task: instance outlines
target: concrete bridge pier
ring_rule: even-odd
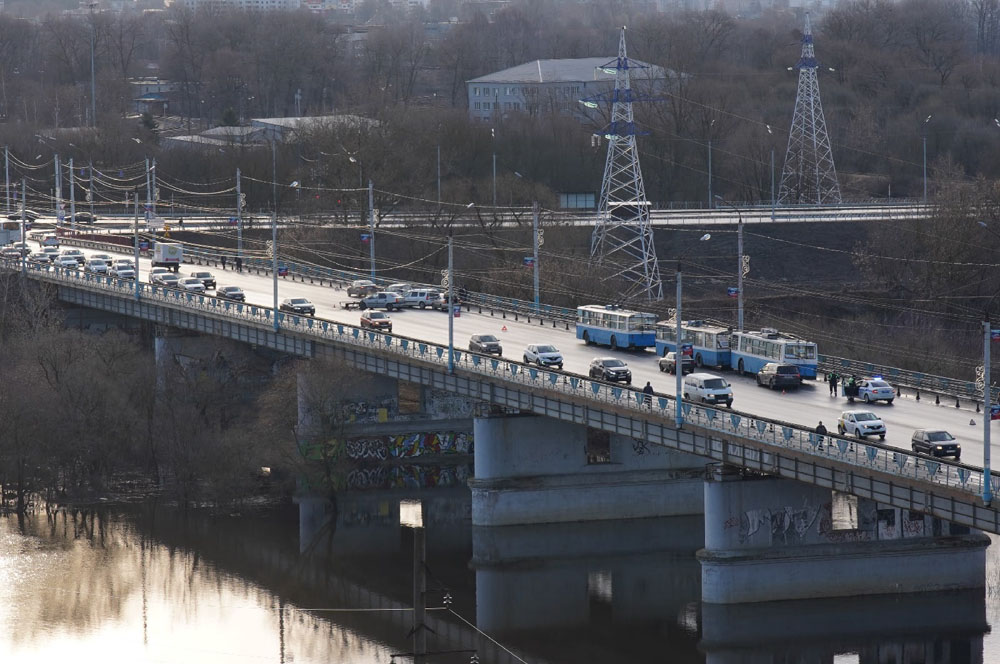
[[[770,477],[748,477],[731,468],[716,467],[704,483],[705,548],[697,553],[702,566],[702,599],[705,604],[736,604],[771,601],[985,588],[985,552],[990,540],[983,534],[940,519],[794,481]]]
[[[475,453],[475,477],[468,482],[472,493],[472,521],[474,526],[497,526],[689,515],[702,513],[704,459],[648,444],[641,440],[610,434],[581,425],[533,415],[476,417],[474,421]]]

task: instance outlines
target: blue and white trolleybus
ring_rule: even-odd
[[[730,368],[730,341],[731,329],[710,324],[700,320],[682,321],[681,344],[691,344],[691,354],[696,366],[708,366],[724,368]],[[665,356],[667,352],[676,352],[676,321],[662,321],[656,324],[656,355]]]
[[[623,310],[616,305],[585,305],[577,308],[576,336],[589,344],[607,345],[612,349],[622,348],[629,349],[643,349],[655,346],[656,314]]]
[[[742,374],[756,374],[767,362],[797,365],[802,377],[815,379],[817,375],[817,348],[816,344],[777,331],[771,328],[765,328],[759,331],[733,332],[731,338],[731,358],[732,368]]]

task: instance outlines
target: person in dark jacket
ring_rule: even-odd
[[[652,399],[654,392],[651,382],[647,381],[647,383],[642,391],[645,396],[644,398],[647,405],[651,407]]]
[[[828,376],[828,378],[830,393],[833,396],[837,396],[837,391],[838,377],[836,373],[831,372]]]

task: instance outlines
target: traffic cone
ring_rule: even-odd
[[[503,325],[501,329],[502,332],[506,332],[507,330],[507,329],[506,325]]]
[[[783,387],[782,393],[780,394],[785,395],[786,393],[786,391]]]

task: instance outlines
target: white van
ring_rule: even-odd
[[[731,387],[725,379],[709,373],[689,373],[683,380],[683,398],[690,401],[700,401],[704,403],[717,405],[724,403],[728,407],[732,407],[733,395]]]
[[[403,297],[399,305],[406,307],[416,307],[423,309],[433,305],[434,301],[442,297],[438,291],[431,289],[415,289],[407,292]]]

